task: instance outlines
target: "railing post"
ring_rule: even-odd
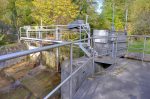
[[[95,41],[93,37],[91,40],[93,39],[93,53],[92,57],[93,55],[92,61],[93,73],[94,76],[95,68],[95,58],[94,60],[95,56]]]
[[[21,38],[21,33],[22,35],[21,30],[21,28],[19,28],[18,38],[18,42],[20,42]]]
[[[59,38],[58,27],[57,25],[56,28],[56,32],[55,30],[56,35],[55,33],[56,38],[54,39],[58,40]]]
[[[82,33],[81,28],[81,24],[80,27],[80,31],[79,29],[80,35],[80,41],[82,38],[81,31]]]
[[[148,37],[144,36],[144,43],[143,48],[142,59],[142,63],[144,60],[145,52],[146,42],[147,38]]]
[[[56,60],[57,72],[59,72],[59,48],[60,47],[56,48]],[[55,30],[56,35],[55,33],[56,38],[54,39],[59,40],[59,35],[58,26],[56,26],[56,32]]]
[[[70,46],[70,75],[71,75],[73,71],[73,66],[72,68],[73,64],[73,42]],[[70,79],[70,99],[72,99],[72,95],[73,97],[72,92],[72,87],[73,89],[72,85],[73,81],[72,80],[72,76]]]
[[[26,37],[29,38],[28,28],[26,32]]]
[[[116,46],[115,51],[115,60],[114,58],[115,61],[115,65],[116,63],[117,56],[118,48],[118,34],[115,39]]]
[[[127,43],[128,41],[127,50],[127,56],[128,58],[129,50],[130,42],[131,36],[128,37],[127,35],[127,41],[128,39]]]

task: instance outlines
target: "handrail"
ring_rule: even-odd
[[[2,61],[9,60],[10,59],[19,57],[28,55],[34,53],[48,50],[50,49],[59,47],[72,44],[79,42],[85,41],[93,38],[87,38],[85,39],[79,40],[70,42],[66,42],[59,44],[52,45],[48,46],[41,47],[34,49],[23,51],[9,54],[3,55],[0,56],[0,63]]]
[[[93,37],[79,40],[70,42],[64,42],[60,44],[50,45],[51,46],[40,47],[35,49],[27,50],[19,52],[8,54],[0,56],[0,62],[11,59],[19,57],[28,55],[34,53],[44,51],[51,49],[56,48],[63,46],[70,45],[71,48],[70,53],[71,54],[70,59],[70,64],[72,69],[72,64],[73,64],[72,62],[73,58],[72,60],[73,55],[72,57],[72,51],[73,53],[72,48],[73,44],[80,42],[86,41],[88,40],[99,39],[105,37],[106,37],[108,36],[102,36],[100,37]],[[86,65],[88,61],[92,59],[93,61],[93,65],[94,63],[94,58],[95,58],[94,54],[94,50],[93,49],[93,54],[83,65],[78,68],[73,72],[72,70],[71,73],[63,82],[62,82],[53,90],[46,96],[45,95],[44,99],[47,99],[51,96],[63,85],[69,80],[73,78],[71,77],[73,76],[82,68]],[[117,41],[117,36],[109,36],[109,37],[114,38],[116,38]],[[129,37],[133,37],[135,36],[136,38],[136,35],[131,35],[133,36],[126,36]],[[150,37],[150,36],[141,36],[145,38]],[[144,57],[144,51],[143,54],[142,61]],[[146,38],[144,42],[145,44],[146,40]],[[71,84],[72,84],[72,80],[71,80]],[[70,94],[72,93],[70,90]],[[39,38],[38,40],[40,40]],[[93,67],[94,69],[94,66]],[[71,96],[72,98],[72,95]]]
[[[45,95],[44,99],[48,99],[52,94],[53,96],[53,92],[54,93],[64,84],[70,79],[71,79],[70,85],[72,86],[72,76],[76,74],[80,69],[86,65],[89,60],[93,59],[94,62],[94,56],[93,54],[92,58],[89,58],[86,63],[85,63],[76,70],[73,72],[72,69],[73,59],[73,54],[72,56],[73,52],[73,51],[72,47],[74,43],[75,45],[75,43],[84,41],[93,39],[95,38],[87,38],[85,39],[79,40],[71,42],[66,42],[61,44],[57,44],[49,46],[42,47],[30,50],[22,51],[23,52],[18,52],[10,54],[8,54],[0,56],[0,62],[11,59],[27,55],[34,53],[43,51],[48,50],[53,48],[62,47],[60,46],[70,45],[70,50],[71,48],[70,53],[70,60],[71,70],[71,74],[62,82],[53,90],[46,96]],[[71,88],[70,91],[70,99],[71,99],[72,95],[72,88],[70,87]],[[93,52],[94,54],[94,51]]]
[[[92,59],[94,59],[92,58],[94,57],[90,58],[81,66],[72,73],[62,82],[54,89],[46,96],[45,95],[44,99],[47,99],[51,96],[60,88],[61,88],[61,86],[65,84],[70,78],[71,80],[72,75],[73,76],[82,68]]]

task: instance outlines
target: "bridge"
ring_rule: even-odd
[[[57,92],[61,89],[61,98],[64,99],[142,99],[149,99],[150,97],[149,93],[150,89],[149,82],[150,84],[150,75],[149,71],[150,67],[149,66],[150,64],[147,59],[148,56],[146,52],[148,52],[147,41],[150,37],[148,36],[141,36],[135,35],[127,36],[124,32],[118,31],[105,31],[106,34],[102,35],[97,35],[98,31],[95,31],[95,34],[91,35],[91,32],[88,24],[71,24],[70,26],[66,25],[46,26],[26,26],[20,28],[20,40],[28,43],[28,46],[32,46],[32,42],[37,43],[36,48],[0,56],[0,62],[1,62],[28,55],[56,48],[58,49],[56,52],[58,58],[60,56],[58,47],[69,47],[70,51],[70,57],[68,65],[69,66],[65,65],[65,67],[61,67],[61,83],[45,96],[44,99],[50,99]],[[85,57],[78,59],[74,59],[73,56],[74,46],[78,46],[84,53]],[[66,34],[62,31],[67,31],[71,29],[71,33],[75,31],[79,38],[74,40],[67,39],[62,36]],[[142,40],[142,47],[138,48],[133,47],[135,39]],[[135,50],[140,50],[141,53],[137,55]],[[131,51],[132,49],[132,55]],[[44,44],[45,41],[45,46]]]

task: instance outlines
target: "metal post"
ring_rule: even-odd
[[[41,33],[42,26],[40,26],[39,29],[39,38],[42,39],[42,31]],[[42,66],[42,50],[40,53],[40,66]],[[40,41],[40,47],[42,47],[42,41]]]
[[[115,41],[114,34],[113,32],[111,39],[112,37],[112,58],[114,58],[115,54]]]
[[[38,29],[39,39],[41,39],[40,30],[38,26]]]
[[[36,38],[38,38],[37,26],[36,28],[35,26],[36,30],[35,32],[36,34]]]
[[[70,75],[71,75],[73,71],[73,66],[72,68],[73,64],[73,44],[71,44],[70,47]],[[72,92],[72,87],[73,89],[72,85],[73,81],[72,80],[72,76],[70,79],[70,99],[72,99],[72,95],[73,97]]]
[[[124,31],[127,35],[127,26],[128,22],[127,24],[128,18],[128,8],[126,6],[126,10],[125,23]]]
[[[82,39],[81,34],[82,30],[81,32],[81,24],[80,26],[80,31],[79,29],[80,35],[80,41]]]
[[[56,60],[57,72],[59,72],[59,48],[57,46],[56,51]],[[58,27],[56,25],[56,32],[55,30],[56,34],[55,33],[56,37],[56,40],[60,39],[59,38],[58,34],[59,35],[58,31]]]
[[[131,37],[129,35],[128,39],[127,43],[128,41],[127,50],[127,57],[129,52],[130,41]]]
[[[29,38],[28,27],[26,33],[27,38]]]
[[[143,49],[142,62],[144,62],[145,50],[147,37],[145,35],[144,37],[144,42]]]
[[[47,36],[48,36],[47,33],[48,35],[47,27],[46,25],[46,39],[48,39]]]
[[[55,33],[56,38],[54,39],[58,40],[59,37],[58,34],[59,36],[58,31],[58,27],[56,25],[56,32],[55,30],[56,34]]]
[[[59,72],[59,48],[56,48],[56,60],[57,72]]]
[[[86,25],[88,22],[88,15],[86,15]]]
[[[18,39],[20,43],[22,33],[21,32],[21,28],[19,28],[19,39]]]
[[[95,67],[95,59],[94,61],[95,55],[95,42],[93,37],[93,42],[94,40],[93,45],[93,54],[92,63],[93,71],[93,75],[94,77]]]
[[[91,34],[91,30],[88,23],[88,30],[89,28],[88,34],[88,38],[92,38],[91,37],[90,34],[91,36],[90,32]],[[90,39],[88,39],[88,44],[90,47]]]
[[[113,0],[112,9],[112,31],[115,31],[114,21],[115,19],[115,7],[114,0]]]
[[[116,46],[115,51],[115,60],[114,58],[115,61],[115,65],[117,61],[116,59],[117,59],[118,46],[118,34],[117,37],[115,39]]]

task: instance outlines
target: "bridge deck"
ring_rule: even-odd
[[[73,99],[150,99],[150,63],[143,63],[143,65],[141,61],[130,60],[124,59],[119,59],[118,62],[118,64],[112,68],[107,70],[102,73],[98,73],[96,74],[92,77],[87,78],[86,81],[84,81],[82,85],[74,96]]]

